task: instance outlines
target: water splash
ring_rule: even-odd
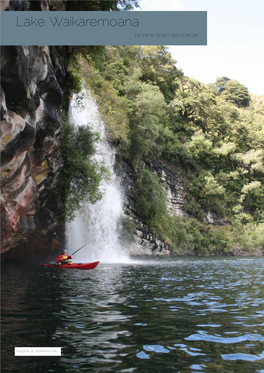
[[[115,149],[106,141],[105,125],[100,116],[96,102],[89,92],[82,91],[82,98],[80,102],[80,95],[74,95],[70,103],[69,118],[74,125],[88,125],[91,130],[100,134],[100,140],[97,145],[94,157],[96,162],[103,163],[109,171],[111,176],[110,180],[102,180],[100,188],[103,194],[103,198],[95,204],[85,203],[82,207],[82,212],[77,215],[74,221],[67,226],[67,244],[68,252],[72,252],[86,243],[86,247],[74,256],[74,261],[91,261],[98,260],[102,262],[128,262],[129,258],[121,244],[119,238],[119,222],[123,212],[123,200],[120,182],[114,172],[115,154]]]

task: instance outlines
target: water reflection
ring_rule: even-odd
[[[2,360],[2,372],[19,372],[30,371],[41,372],[48,371],[49,367],[59,359],[52,356],[48,361],[44,358],[38,356],[38,360],[30,357],[14,357],[14,347],[35,346],[58,347],[59,345],[51,337],[57,327],[61,322],[60,318],[54,317],[54,311],[58,310],[62,310],[61,299],[61,290],[62,284],[60,280],[60,273],[55,274],[51,272],[47,276],[47,272],[40,271],[31,266],[3,265],[2,268]]]
[[[264,360],[263,343],[264,301],[263,294],[264,286],[263,259],[187,259],[138,261],[130,264],[115,264],[99,265],[95,271],[71,271],[32,267],[30,271],[19,268],[8,267],[4,270],[3,277],[4,324],[3,329],[5,341],[4,358],[7,372],[108,372],[199,372],[241,372],[241,361],[246,373],[262,372]],[[61,358],[50,358],[41,364],[33,358],[14,359],[10,354],[14,346],[24,346],[30,344],[34,346],[61,346],[63,353]]]

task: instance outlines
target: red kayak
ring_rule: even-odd
[[[48,264],[40,264],[41,266],[48,267],[64,268],[75,269],[80,269],[84,270],[93,269],[99,264],[99,261],[95,262],[89,263],[75,263],[71,264],[57,265],[52,263]]]

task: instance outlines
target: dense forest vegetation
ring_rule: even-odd
[[[126,11],[134,9],[139,7],[139,1],[137,0],[103,0],[105,1],[99,0],[67,0],[66,5],[65,3],[66,7],[67,10],[78,11],[119,11],[124,10]]]
[[[264,97],[251,95],[246,87],[237,81],[226,77],[219,78],[215,83],[207,85],[185,76],[164,46],[106,46],[104,47],[82,47],[76,53],[71,64],[71,91],[76,92],[81,90],[83,79],[98,101],[101,113],[107,126],[109,141],[113,142],[122,156],[135,169],[139,191],[137,205],[147,224],[175,249],[190,249],[202,254],[233,252],[234,248],[239,247],[249,250],[264,247],[264,149]],[[180,172],[184,181],[186,203],[185,208],[188,218],[171,216],[166,205],[166,194],[156,174],[146,166],[157,158],[163,159],[171,168]],[[205,223],[205,216],[208,212],[216,214],[221,224],[216,226]]]

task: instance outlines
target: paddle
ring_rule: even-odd
[[[72,256],[84,247],[87,245],[84,245],[81,247],[73,253],[70,255]]]

